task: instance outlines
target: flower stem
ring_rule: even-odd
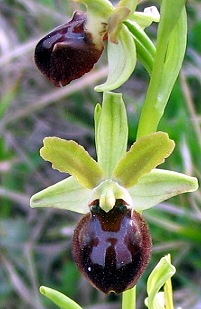
[[[136,309],[136,286],[135,286],[131,289],[127,290],[123,292],[122,305],[122,309]]]

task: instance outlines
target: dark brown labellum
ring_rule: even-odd
[[[41,39],[37,45],[35,51],[35,62],[41,72],[48,77],[55,86],[65,86],[73,80],[78,78],[90,71],[98,60],[103,50],[103,45],[101,37],[98,46],[95,45],[91,33],[85,31],[85,27],[87,16],[85,12],[75,12],[72,18],[72,20],[65,24],[58,27]]]
[[[148,227],[141,215],[135,211],[128,209],[122,200],[117,200],[113,209],[107,213],[99,207],[98,203],[92,207],[91,212],[82,218],[75,229],[73,241],[73,250],[74,258],[80,270],[90,281],[95,287],[106,293],[114,292],[118,294],[134,286],[144,271],[148,264],[151,254],[152,243]]]

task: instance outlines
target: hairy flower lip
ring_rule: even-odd
[[[86,30],[87,14],[84,12],[76,11],[70,21],[57,27],[38,42],[35,49],[35,62],[40,71],[56,86],[59,87],[69,84],[72,80],[80,78],[83,75],[91,70],[101,55],[104,48],[102,35],[98,33],[96,38],[93,37],[91,33]]]
[[[82,273],[91,283],[95,287],[104,293],[108,294],[112,292],[119,294],[128,289],[132,288],[137,282],[145,270],[150,260],[152,248],[152,241],[148,225],[141,215],[134,210],[128,209],[122,200],[116,200],[115,207],[107,213],[99,207],[99,200],[93,206],[89,213],[82,217],[75,229],[73,239],[73,255],[78,267]]]

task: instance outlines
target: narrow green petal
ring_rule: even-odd
[[[163,160],[170,155],[174,148],[174,142],[168,138],[168,134],[161,132],[157,132],[150,135],[140,139],[134,143],[130,149],[126,154],[120,161],[115,168],[113,175],[113,178],[120,180],[121,185],[125,187],[130,187],[136,184],[139,178],[144,175],[150,172],[154,168],[165,161]]]
[[[68,297],[61,293],[55,290],[48,287],[42,286],[40,288],[41,295],[42,294],[44,295],[51,300],[61,309],[83,309],[77,303]],[[70,282],[69,284],[71,284]]]
[[[75,178],[71,176],[35,194],[31,197],[30,204],[32,208],[39,207],[49,207],[63,209],[72,211],[85,214],[85,213],[89,212],[88,203],[88,199],[91,191],[81,186]]]
[[[156,7],[154,6],[150,7],[145,8],[144,12],[136,12],[132,15],[128,17],[132,20],[133,20],[138,23],[141,28],[143,29],[150,26],[152,23],[153,22],[159,22],[160,20],[160,15]]]
[[[127,20],[123,23],[127,26],[133,37],[136,45],[137,58],[142,64],[148,72],[150,74],[151,74],[153,67],[154,60],[156,49],[153,43],[142,28],[135,21]]]
[[[98,104],[95,111],[95,132],[96,150],[97,154],[98,162],[100,166],[104,171],[108,178],[112,175],[113,170],[117,163],[126,152],[127,145],[128,131],[127,118],[126,109],[122,98],[122,94],[116,93],[106,92],[103,96],[103,101],[102,108]]]
[[[44,146],[41,150],[40,153],[44,160],[51,162],[53,168],[58,170],[61,172],[69,173],[70,174],[77,178],[78,181],[85,187],[89,189],[94,187],[102,180],[103,176],[103,170],[99,166],[97,162],[93,159],[85,149],[74,141],[71,140],[69,141],[55,137],[48,137],[44,139]]]
[[[134,209],[140,212],[144,210],[152,207],[160,203],[165,200],[182,193],[195,191],[198,187],[198,182],[196,178],[185,175],[180,173],[158,169],[153,169],[150,173],[143,176],[139,179],[137,184],[130,188],[128,190],[133,200],[134,205]]]
[[[176,272],[175,267],[171,264],[168,256],[166,256],[161,259],[152,272],[149,277],[147,283],[147,294],[148,292],[147,307],[150,309],[163,308],[165,307],[156,307],[156,300],[158,304],[157,295],[159,291],[164,285],[168,279],[172,277],[175,273]]]
[[[136,52],[135,43],[132,36],[126,26],[122,24],[122,29],[120,30],[119,39],[118,43],[108,42],[108,76],[107,81],[103,84],[96,86],[95,89],[97,92],[109,91],[113,90],[119,87],[126,82],[134,70],[136,63]]]

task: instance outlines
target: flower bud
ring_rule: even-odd
[[[96,38],[90,32],[86,30],[85,26],[87,21],[87,14],[83,12],[75,12],[71,20],[67,23],[58,27],[41,39],[37,45],[35,51],[35,62],[40,71],[49,78],[52,83],[56,86],[65,86],[73,80],[78,78],[90,71],[98,60],[103,50],[103,42],[101,33],[97,33]]]
[[[100,207],[97,199],[91,209],[91,212],[85,215],[80,221],[75,229],[73,241],[73,250],[74,258],[80,270],[87,279],[97,288],[107,294],[111,292],[120,293],[127,289],[131,288],[135,285],[147,266],[150,258],[152,245],[149,230],[146,223],[140,214],[132,210],[127,208],[123,200],[117,200],[113,209],[106,213]]]

